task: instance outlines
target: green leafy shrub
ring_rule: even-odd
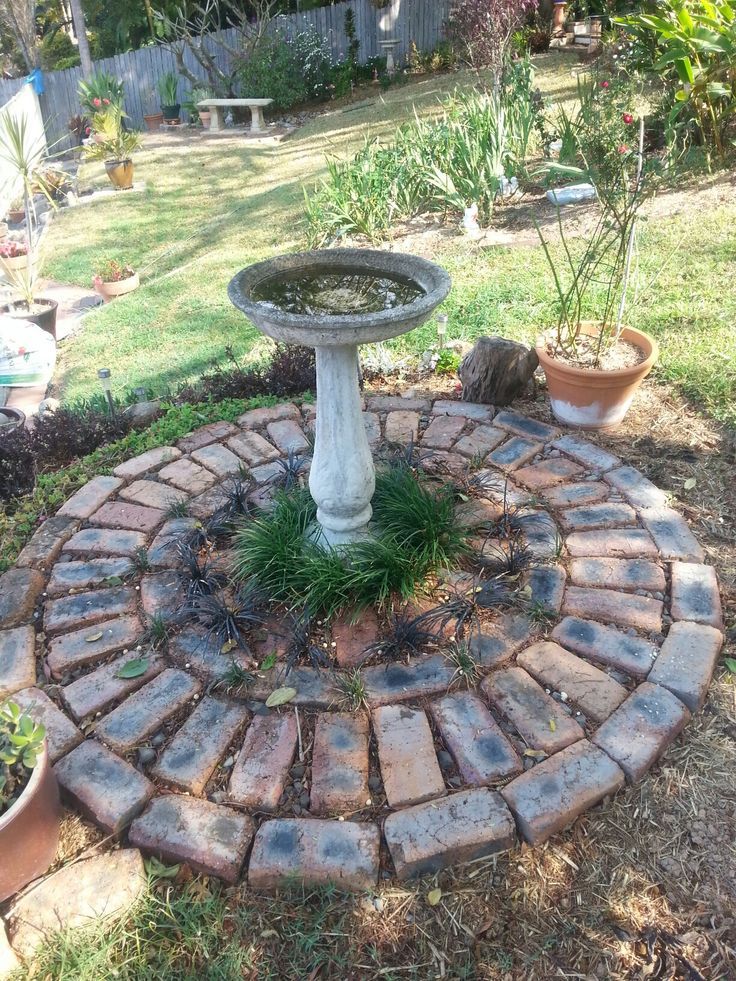
[[[40,754],[45,736],[45,730],[43,726],[34,722],[30,715],[22,711],[15,702],[8,701],[0,705],[0,816],[16,802],[30,779]]]
[[[374,241],[383,240],[394,223],[425,212],[441,213],[459,212],[476,203],[481,223],[489,223],[502,177],[524,174],[525,161],[542,138],[543,130],[541,98],[533,92],[533,69],[528,59],[511,68],[500,90],[458,94],[445,101],[442,114],[438,120],[416,120],[400,128],[393,141],[385,146],[371,139],[349,160],[328,159],[328,176],[310,193],[305,190],[305,209],[310,243],[316,247],[344,234],[362,234]]]
[[[630,35],[634,43],[626,60],[635,68],[647,74],[656,73],[664,86],[667,109],[667,125],[670,144],[682,148],[693,140],[705,148],[708,160],[713,152],[721,163],[733,149],[736,132],[736,1],[728,0],[662,0],[656,4],[616,20]]]
[[[332,62],[328,41],[321,37],[311,25],[307,24],[303,29],[293,34],[280,27],[273,32],[263,37],[255,49],[238,65],[237,76],[240,90],[246,97],[257,93],[259,97],[272,99],[274,110],[288,110],[295,106],[306,102],[328,98],[330,93]]]

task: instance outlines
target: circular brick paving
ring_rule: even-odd
[[[245,652],[214,650],[194,627],[172,628],[167,642],[153,649],[145,631],[152,617],[172,618],[183,594],[176,543],[222,504],[222,483],[246,466],[262,501],[288,450],[306,451],[315,409],[288,404],[248,412],[235,424],[208,425],[171,446],[148,452],[87,483],[44,523],[3,580],[0,598],[0,692],[33,709],[47,727],[50,751],[66,798],[102,828],[151,853],[233,881],[246,874],[253,887],[271,888],[294,878],[362,889],[393,873],[402,878],[510,848],[519,840],[540,843],[626,783],[640,780],[703,703],[723,639],[717,579],[686,522],[643,475],[594,443],[511,411],[452,401],[377,396],[367,399],[366,424],[373,447],[418,437],[422,466],[454,473],[479,465],[507,480],[507,494],[531,515],[524,534],[535,559],[522,584],[527,605],[495,614],[468,643],[479,674],[471,688],[459,684],[455,664],[440,650],[394,663],[360,666],[366,648],[379,639],[376,616],[324,625],[325,642],[336,658],[334,671],[296,666],[285,679],[298,693],[290,704],[269,711],[264,699],[285,680],[279,662],[246,690],[227,686],[232,660],[250,663]],[[354,712],[341,705],[340,677],[360,670],[368,705]],[[284,641],[277,622],[267,636],[253,639],[258,659]],[[144,656],[144,674],[121,679],[120,667]],[[144,550],[151,565],[130,577],[131,560]],[[168,517],[177,501],[187,502],[187,517]],[[499,502],[492,490],[478,508],[494,510]]]

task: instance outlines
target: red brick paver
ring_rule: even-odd
[[[256,716],[247,731],[244,743],[234,766],[229,787],[229,795],[235,801],[263,811],[276,811],[285,783],[296,753],[298,736],[296,721],[292,711],[284,715]]]
[[[694,713],[700,710],[704,704],[710,682],[717,663],[723,640],[721,632],[710,625],[680,621],[672,625],[648,678],[650,682],[658,684],[672,692]]]
[[[310,809],[313,813],[325,815],[356,811],[366,807],[370,795],[368,789],[369,761],[368,750],[369,728],[367,716],[361,713],[324,713],[319,716],[316,723],[312,759],[312,779]]]
[[[520,758],[481,699],[474,693],[466,691],[448,694],[442,698],[431,703],[429,709],[448,749],[455,761],[465,783],[472,786],[481,786],[491,784],[521,772],[522,766]]]
[[[389,804],[393,807],[401,807],[443,795],[446,789],[437,760],[431,731],[424,711],[401,706],[390,705],[377,708],[372,713],[373,726],[378,745],[379,760],[384,787]]]

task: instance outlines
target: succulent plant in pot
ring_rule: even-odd
[[[138,132],[125,130],[123,126],[125,115],[119,106],[112,104],[93,115],[93,129],[99,138],[97,142],[85,145],[83,153],[87,160],[102,160],[111,183],[118,189],[124,190],[133,188],[133,177],[134,169],[131,155],[141,147],[141,137]]]
[[[42,193],[55,208],[53,197],[45,176],[46,145],[43,135],[34,132],[27,116],[8,113],[0,118],[0,170],[7,185],[18,191],[22,201],[25,227],[23,238],[19,240],[5,240],[0,248],[0,261],[7,277],[19,298],[5,304],[1,312],[33,322],[55,336],[57,302],[36,296],[35,291],[39,230],[34,201],[34,193]]]
[[[13,700],[0,705],[0,856],[0,903],[47,870],[53,861],[59,837],[60,809],[58,785],[49,759],[44,727],[35,722],[31,714],[23,711]]]
[[[657,170],[645,157],[645,117],[634,109],[621,109],[621,100],[609,92],[612,83],[604,81],[594,90],[582,93],[582,114],[578,129],[578,154],[583,166],[548,164],[549,173],[594,184],[600,212],[592,229],[580,242],[569,239],[558,208],[560,248],[556,259],[538,224],[537,229],[552,275],[559,303],[557,327],[539,338],[536,350],[547,380],[553,414],[563,423],[582,429],[600,430],[614,427],[622,421],[641,382],[649,374],[659,355],[658,344],[649,335],[625,323],[628,296],[635,270],[638,220],[643,203],[653,193],[658,181]]]
[[[95,264],[93,282],[94,289],[103,299],[106,303],[117,297],[133,291],[140,285],[139,276],[132,267],[116,260],[106,259]]]

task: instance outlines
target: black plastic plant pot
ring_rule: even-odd
[[[180,116],[180,104],[173,104],[175,105],[162,106],[161,109],[165,121],[171,121],[178,120]]]
[[[36,324],[56,339],[56,324],[58,305],[57,301],[41,298],[34,298],[34,304],[45,308],[35,313],[29,313],[25,308],[25,301],[15,301],[2,307],[2,313]]]

